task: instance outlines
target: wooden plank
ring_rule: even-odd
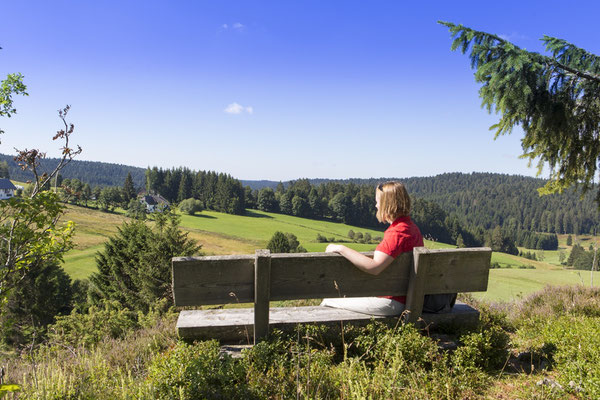
[[[429,262],[432,258],[426,258],[422,257],[423,254],[428,252],[428,249],[421,247],[413,249],[414,260],[413,267],[410,271],[410,275],[406,300],[405,310],[408,311],[407,320],[410,322],[416,323],[422,312],[425,292],[424,293],[426,272],[429,267]]]
[[[186,310],[181,312],[177,324],[177,329],[179,336],[185,339],[220,339],[222,343],[249,343],[254,313],[253,309],[219,309],[215,310]],[[373,319],[393,324],[398,323],[398,317],[377,317],[345,310],[315,306],[309,307],[279,307],[270,309],[271,328],[276,328],[286,331],[293,330],[299,324],[320,324],[339,329],[340,322],[361,325],[367,324]],[[424,313],[420,324],[421,328],[426,326],[432,331],[441,326],[454,325],[465,327],[471,327],[476,325],[479,319],[479,312],[464,303],[457,303],[451,313],[437,314]]]
[[[255,286],[254,307],[254,344],[268,336],[269,328],[269,308],[270,286],[271,264],[270,250],[256,250],[254,288]]]
[[[464,292],[487,291],[489,271],[492,250],[489,248],[471,248],[469,249],[459,249],[429,250],[425,253],[421,253],[420,257],[424,257],[429,259],[428,263],[429,267],[426,272],[425,282],[425,294]]]
[[[377,276],[370,275],[361,271],[340,255],[328,253],[302,253],[300,254],[272,254],[271,259],[271,300],[305,299],[309,298],[377,296],[382,295],[406,295],[408,291],[408,284],[413,263],[413,255],[409,253],[402,254],[385,270]],[[176,306],[186,306],[250,302],[254,302],[254,255],[238,255],[234,256],[189,257],[173,259],[173,289]],[[491,252],[490,248],[475,248],[473,249],[450,249],[430,250],[420,256],[431,258],[425,280],[424,293],[429,294],[455,292],[484,291],[487,289]],[[363,253],[371,257],[373,253]]]
[[[254,255],[234,255],[232,256],[178,257],[172,259],[173,291],[176,306],[188,306],[254,302]]]
[[[388,268],[378,275],[371,275],[361,271],[341,255],[329,253],[305,253],[303,254],[273,254],[271,258],[271,300],[304,299],[310,298],[375,296],[384,295],[405,295],[408,286],[409,270],[412,260],[412,254],[408,253],[400,255]],[[362,253],[372,258],[373,253]]]

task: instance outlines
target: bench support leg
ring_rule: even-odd
[[[254,343],[256,344],[262,339],[268,337],[269,323],[269,310],[270,288],[271,262],[270,250],[256,250],[255,257],[255,283],[254,287],[255,291],[254,304]]]
[[[407,322],[416,323],[421,316],[424,299],[424,289],[425,277],[431,257],[427,257],[427,249],[423,247],[419,248],[415,248],[413,253],[414,255],[414,264],[410,274],[406,300],[406,311],[408,311],[408,315]]]

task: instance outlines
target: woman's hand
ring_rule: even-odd
[[[342,245],[333,244],[329,244],[326,249],[325,252],[330,253],[341,253],[343,247],[346,247]]]

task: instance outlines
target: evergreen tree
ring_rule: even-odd
[[[292,213],[292,205],[291,196],[290,192],[284,192],[281,196],[280,198],[279,205],[280,212],[284,214],[291,215]]]
[[[563,40],[546,36],[542,39],[550,56],[527,51],[498,36],[446,22],[439,22],[449,28],[453,38],[452,50],[459,48],[464,54],[470,50],[471,67],[475,70],[475,80],[483,85],[479,92],[484,106],[491,112],[495,110],[501,114],[500,122],[492,126],[496,131],[496,135],[510,133],[515,126],[520,125],[525,134],[522,143],[525,156],[532,160],[539,159],[539,169],[548,162],[551,172],[550,181],[546,184],[542,193],[562,192],[568,186],[581,184],[584,191],[592,187],[600,159],[600,147],[597,142],[600,131],[600,109],[598,102],[600,95],[600,58]],[[596,199],[600,202],[600,188]]]
[[[180,230],[178,217],[171,213],[156,213],[154,228],[152,229],[142,221],[136,220],[124,223],[118,230],[117,234],[111,237],[105,244],[104,251],[99,252],[96,260],[98,271],[90,276],[90,294],[93,301],[97,302],[102,299],[116,300],[133,310],[145,312],[160,299],[167,299],[169,304],[172,304],[171,272],[171,258],[179,256],[190,256],[198,254],[201,246],[188,238],[188,234]]]
[[[276,212],[278,209],[274,191],[270,188],[267,187],[260,190],[258,194],[258,199],[257,203],[258,209],[263,211],[270,212]]]
[[[10,179],[9,172],[8,164],[6,161],[2,161],[1,163],[0,161],[0,178],[3,178]]]
[[[568,235],[566,242],[567,246],[571,246],[573,243],[572,236],[570,235]]]
[[[289,253],[291,248],[288,239],[285,234],[279,231],[276,231],[268,242],[266,247],[273,253]]]
[[[192,182],[191,173],[185,169],[182,173],[180,181],[178,190],[177,201],[180,202],[191,197],[192,195]]]
[[[131,173],[129,172],[126,177],[124,183],[122,192],[123,202],[125,204],[129,204],[129,203],[131,199],[135,199],[137,194],[133,183],[133,179]]]
[[[23,345],[31,342],[33,338],[38,339],[45,331],[45,327],[54,322],[55,316],[68,314],[72,307],[72,299],[73,293],[70,277],[59,265],[56,261],[37,259],[28,272],[7,296],[3,311],[0,315],[0,341],[13,346]]]

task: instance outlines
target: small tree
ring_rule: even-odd
[[[192,240],[188,238],[188,234],[179,230],[179,218],[174,213],[155,213],[154,228],[139,220],[126,222],[119,228],[117,233],[106,242],[104,250],[99,253],[96,260],[98,271],[91,276],[90,297],[94,303],[100,303],[101,299],[115,300],[134,310],[146,312],[160,299],[167,299],[168,304],[172,304],[171,267],[171,258],[179,256],[188,256],[197,255],[201,247]]]
[[[568,235],[566,242],[567,246],[572,246],[573,242],[572,236],[570,235]]]
[[[137,196],[132,177],[131,172],[128,172],[127,176],[125,179],[122,191],[123,203],[128,205],[131,199],[135,199]]]
[[[355,232],[351,229],[350,231],[349,229],[347,236],[351,239],[349,240],[354,240],[355,236]]]
[[[134,198],[130,200],[128,205],[127,207],[127,211],[126,215],[131,218],[143,220],[146,219],[146,207],[138,200]]]
[[[179,204],[179,208],[181,212],[189,215],[193,215],[197,212],[199,212],[203,209],[201,201],[193,198],[189,198],[184,200]]]
[[[268,243],[266,247],[273,253],[290,253],[290,245],[288,239],[285,234],[279,231],[276,231],[271,238]]]
[[[371,237],[370,233],[366,232],[363,237],[364,237],[364,241],[367,243],[370,243],[371,241]]]

